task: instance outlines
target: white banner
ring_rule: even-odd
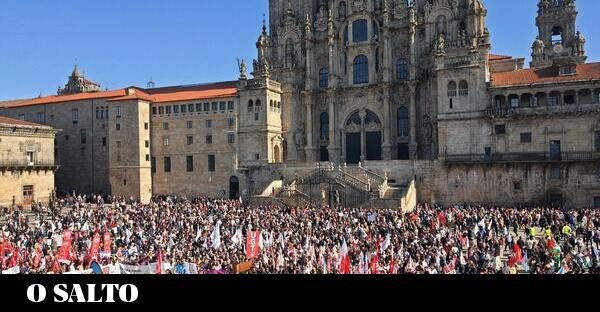
[[[8,270],[3,270],[2,273],[4,275],[12,275],[19,274],[20,272],[20,266],[15,266],[15,267],[7,269]]]

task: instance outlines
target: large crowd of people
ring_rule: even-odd
[[[235,273],[240,264],[249,264],[244,271],[260,274],[559,274],[599,273],[600,265],[600,210],[566,210],[540,207],[532,208],[487,207],[476,205],[456,205],[448,207],[421,203],[413,212],[404,213],[394,210],[303,207],[253,206],[238,200],[199,198],[156,197],[146,205],[120,199],[87,198],[79,196],[60,201],[49,207],[38,207],[33,215],[20,210],[6,211],[1,223],[0,248],[0,272],[12,269],[24,274],[58,274],[89,269],[91,264],[108,265],[119,263],[129,265],[160,264],[160,273],[173,273],[172,267],[181,263],[193,264],[199,273]]]

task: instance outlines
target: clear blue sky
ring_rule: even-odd
[[[76,61],[83,70],[87,77],[110,89],[134,85],[144,86],[151,76],[158,86],[186,84],[236,79],[236,57],[243,57],[249,60],[256,54],[254,45],[259,32],[263,13],[268,13],[268,0],[91,0],[87,1],[75,0],[46,1],[26,0],[2,0],[0,7],[0,99],[12,99],[54,94],[58,86],[64,84]],[[529,58],[531,44],[536,36],[535,21],[538,0],[484,0],[489,12],[487,22],[492,34],[493,52]],[[600,30],[593,21],[600,8],[600,2],[596,0],[577,0],[579,12],[578,26],[587,38],[587,50],[590,62],[600,60],[599,44]]]

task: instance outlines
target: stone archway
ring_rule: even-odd
[[[236,176],[232,176],[231,178],[230,176],[229,189],[229,195],[230,199],[238,199],[240,196],[240,184],[239,180]]]

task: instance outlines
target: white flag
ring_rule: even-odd
[[[213,249],[219,249],[221,245],[221,237],[220,230],[221,220],[217,221],[217,222],[213,231],[211,234],[211,241]]]

